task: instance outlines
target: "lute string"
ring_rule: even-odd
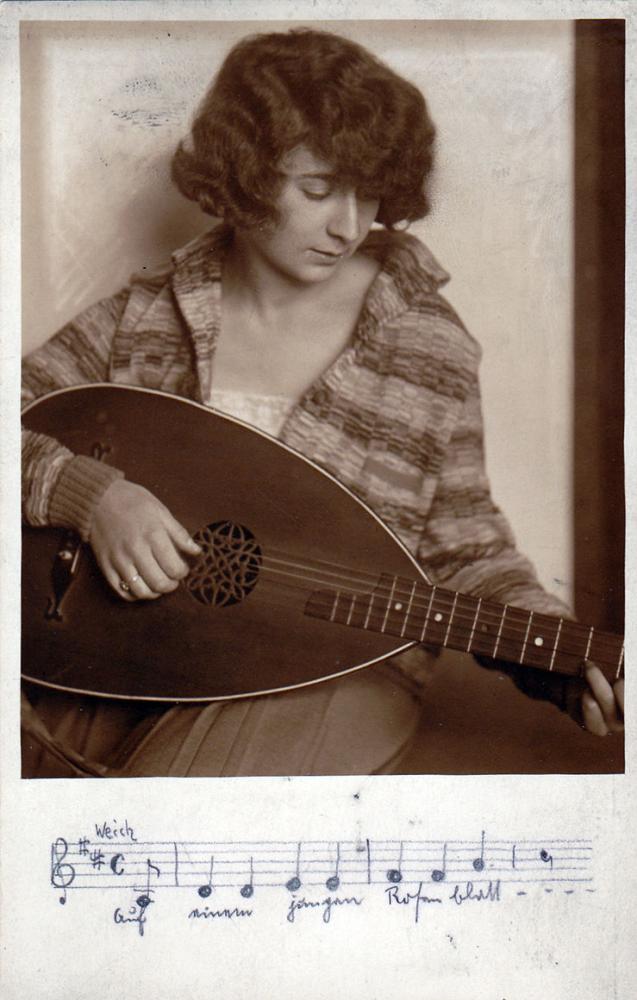
[[[584,658],[581,650],[573,651],[562,647],[562,638],[560,638],[559,654],[561,662],[554,668],[554,672],[575,676],[580,675]],[[446,648],[454,648],[487,656],[492,655],[486,648],[468,648],[470,638],[478,634],[470,628],[456,628],[455,624],[451,631],[454,641],[454,647],[448,644]],[[373,622],[379,626],[368,630],[403,640],[406,645],[421,642],[437,647],[445,646],[440,639],[425,636],[422,640],[405,635],[396,630],[387,629],[383,632],[381,626],[384,612]],[[617,658],[615,649],[611,660],[599,655],[596,646],[594,662],[602,668],[608,667],[609,673],[616,674]],[[501,654],[498,658],[513,663],[520,662],[513,654],[506,655],[506,648],[507,642],[519,643],[517,639],[508,639],[505,635],[501,640],[499,645],[502,650]],[[279,592],[286,590],[298,593],[300,591],[306,593],[306,588],[294,583],[287,583],[283,581],[276,581],[276,587]],[[290,606],[285,600],[271,600],[270,607],[273,611],[278,609],[285,610]],[[327,620],[333,603],[331,599],[324,602],[323,609],[327,614],[318,617]],[[481,635],[494,642],[497,636],[492,632],[489,636]],[[569,668],[565,670],[565,660],[569,661]],[[548,646],[549,656],[552,649]],[[519,629],[517,634],[522,634]],[[372,622],[372,614],[369,621]],[[537,664],[539,670],[541,665]]]
[[[478,599],[459,593],[453,616],[452,631],[455,639],[468,641],[473,637],[495,639],[495,635],[488,634],[473,625],[476,620],[475,605],[465,612],[462,606],[462,600],[475,604]],[[271,567],[268,560],[264,560],[264,568],[269,576],[281,578],[271,582],[288,589],[302,591],[333,587],[333,582],[298,573],[290,573]],[[509,618],[501,636],[501,644],[516,643],[527,634],[530,611],[510,605],[505,608]],[[595,629],[595,662],[613,669],[617,666],[618,655],[617,644],[621,638]],[[456,595],[452,592],[429,585],[423,582],[421,586],[430,588],[425,604],[412,599],[409,615],[414,618],[418,612],[426,613],[429,606],[431,590],[435,590],[435,612],[451,612]],[[586,642],[591,629],[567,619],[568,628],[560,635],[559,656],[569,656],[584,660],[582,649],[569,646],[568,637]],[[483,600],[478,618],[480,626],[499,627],[504,616],[505,606]],[[387,614],[387,595],[377,594],[381,607],[377,610],[372,606],[367,620],[370,631],[383,631],[390,635],[396,635],[395,628],[381,628],[382,623]],[[536,623],[533,633],[541,633],[543,624],[557,627],[560,619],[536,611],[534,615]],[[359,592],[338,588],[339,598],[348,600],[372,597],[374,592]],[[392,596],[392,603],[408,604],[412,585],[405,591],[396,588]],[[326,595],[324,604],[317,600],[316,607],[328,612],[332,607],[336,591]],[[389,607],[389,613],[401,614],[403,610]],[[515,616],[524,618],[518,626]],[[441,629],[445,625],[435,622]],[[466,627],[465,622],[472,626]]]
[[[354,570],[341,564],[313,558],[313,563],[331,568],[327,570],[319,570],[322,576],[335,577],[333,581],[310,576],[317,571],[313,565],[289,558],[282,550],[271,550],[286,558],[277,558],[269,555],[262,560],[264,567],[274,573],[274,564],[295,569],[302,572],[285,574],[291,578],[303,581],[299,589],[311,584],[318,588],[339,586],[335,589],[344,590],[349,587],[361,587],[366,592],[376,586],[380,576]],[[451,602],[457,596],[454,592],[428,584],[424,578],[409,580],[394,576],[395,583],[407,585],[408,590],[397,589],[393,596],[395,601],[402,603],[409,600],[414,581],[421,589],[428,588],[427,601],[432,588],[436,590],[436,610],[444,609],[444,601]],[[613,659],[603,661],[609,666],[617,666],[617,644],[621,637],[594,628],[596,659],[598,661],[606,648]],[[514,642],[516,633],[521,635],[526,632],[529,610],[507,604],[507,612],[514,620],[516,615],[525,617],[519,629],[514,621],[506,624],[507,638]],[[485,600],[480,610],[480,623],[499,625],[506,606]],[[567,619],[568,633],[574,637],[579,636],[585,643],[591,630],[588,626]],[[547,625],[559,622],[559,618],[540,612],[534,612],[534,617],[540,621],[545,620]],[[459,602],[476,602],[478,598],[458,592]],[[582,656],[580,651],[560,646],[560,653],[570,653]],[[412,603],[413,612],[426,611],[426,605]],[[347,575],[333,572],[337,569],[344,569]],[[472,608],[468,613],[473,620],[474,612]],[[344,596],[363,596],[356,594],[347,594]],[[385,595],[379,595],[381,600],[386,600]],[[463,609],[458,606],[457,613]],[[456,617],[454,612],[454,631]]]

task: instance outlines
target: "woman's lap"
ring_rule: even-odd
[[[410,743],[420,720],[421,704],[390,665],[383,663],[331,681],[280,694],[218,703],[172,706],[106,701],[41,690],[32,695],[38,715],[57,739],[88,759],[106,765],[107,777],[169,776],[322,775],[390,772]],[[69,774],[47,753],[37,753],[26,732],[23,737],[23,773],[25,777],[55,777]]]

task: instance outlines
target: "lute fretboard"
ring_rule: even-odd
[[[586,661],[594,661],[609,680],[614,681],[623,674],[624,642],[622,637],[571,621],[450,591],[415,580],[382,574],[378,585],[373,591],[364,593],[347,590],[322,590],[313,592],[306,606],[306,614],[338,624],[383,633],[428,645],[443,647],[573,676],[580,674]]]

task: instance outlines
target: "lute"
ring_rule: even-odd
[[[147,389],[97,384],[56,391],[30,404],[22,414],[25,427],[56,438],[73,451],[107,461],[153,492],[198,541],[204,551],[177,590],[154,601],[129,603],[118,597],[104,580],[90,549],[73,532],[58,528],[23,527],[22,594],[22,674],[27,680],[64,690],[122,698],[179,701],[215,700],[283,690],[328,679],[393,656],[416,644],[450,648],[573,676],[581,673],[584,660],[594,660],[611,682],[623,674],[623,638],[588,626],[434,587],[402,543],[359,498],[317,465],[266,434],[190,400]]]

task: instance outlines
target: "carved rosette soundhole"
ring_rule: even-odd
[[[202,554],[194,565],[185,581],[186,587],[195,599],[209,606],[227,606],[241,602],[253,589],[257,582],[262,560],[261,550],[253,534],[244,526],[225,521],[208,525],[195,533],[193,537],[202,549]]]

